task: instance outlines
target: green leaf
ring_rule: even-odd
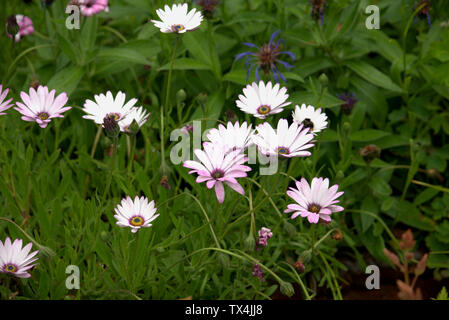
[[[350,134],[350,139],[353,141],[365,142],[369,141],[373,141],[379,139],[388,135],[391,133],[383,131],[374,129],[365,129]]]
[[[349,67],[353,71],[361,77],[371,83],[377,86],[397,93],[401,93],[402,89],[397,85],[386,75],[371,65],[365,62],[361,61],[349,61],[344,64]]]
[[[392,189],[389,184],[379,177],[375,176],[373,176],[370,180],[369,185],[372,190],[382,197],[391,195],[392,191]]]
[[[211,66],[200,61],[194,59],[188,58],[180,58],[175,60],[174,59],[173,69],[176,70],[211,70]],[[170,66],[170,63],[167,63],[167,64],[158,69],[158,71],[167,70],[169,70]]]
[[[242,69],[237,69],[231,71],[225,75],[223,77],[223,81],[227,81],[235,83],[241,85],[245,86],[247,84],[246,77],[246,70]]]
[[[131,49],[125,48],[107,48],[109,49],[104,49],[99,52],[98,55],[99,58],[106,58],[112,60],[113,62],[117,61],[128,64],[128,68],[130,63],[146,65],[150,63],[143,55]]]
[[[80,54],[78,49],[74,46],[72,42],[68,41],[65,37],[59,34],[57,34],[57,39],[59,46],[65,55],[73,62],[77,64],[79,64],[79,56]]]
[[[77,66],[73,66],[64,69],[55,74],[49,81],[48,84],[49,89],[55,89],[57,93],[65,92],[69,95],[75,90],[84,74],[84,68]]]

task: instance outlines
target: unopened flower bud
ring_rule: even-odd
[[[20,28],[17,22],[16,15],[11,15],[7,18],[6,29],[7,34],[14,36],[15,35],[19,32]]]
[[[343,171],[342,170],[338,170],[336,174],[336,178],[337,180],[341,180],[344,179],[345,175]]]
[[[312,253],[310,249],[308,250],[306,250],[301,253],[300,258],[300,259],[303,263],[308,264],[310,261],[312,257]]]
[[[318,78],[320,82],[323,86],[327,86],[328,84],[328,78],[325,73],[323,73],[318,77],[320,78]]]
[[[347,133],[351,128],[351,124],[348,122],[344,122],[343,127],[343,128]]]
[[[103,230],[100,234],[100,238],[104,241],[106,241],[109,237],[108,233],[107,232]]]
[[[181,89],[177,92],[176,96],[178,103],[184,102],[185,101],[187,96],[185,91],[183,90],[185,89]]]
[[[228,255],[224,253],[220,252],[219,254],[218,252],[218,259],[220,264],[225,268],[229,268],[230,266],[230,260]]]
[[[290,282],[282,281],[280,285],[280,289],[281,293],[289,297],[293,296],[294,293],[294,289]]]
[[[254,250],[255,248],[255,240],[253,235],[251,234],[250,233],[244,241],[244,246],[246,250],[246,251],[250,252]]]
[[[205,105],[208,99],[208,97],[206,93],[200,93],[197,98],[199,103],[202,105]]]
[[[305,273],[305,267],[301,259],[299,259],[294,265],[295,268],[301,273]]]
[[[138,122],[134,119],[130,125],[128,127],[126,131],[127,134],[131,136],[133,136],[137,134],[139,132],[140,128]]]
[[[164,175],[164,177],[163,175],[160,181],[160,185],[162,185],[165,189],[169,190],[170,188],[170,186],[168,176]]]
[[[335,240],[340,241],[343,239],[343,234],[341,230],[337,229],[338,230],[335,230],[331,237],[331,238]]]
[[[294,225],[288,222],[284,222],[283,226],[284,230],[289,236],[290,237],[294,237],[296,234],[296,229]]]
[[[120,128],[117,121],[115,120],[114,116],[106,116],[103,120],[103,127],[105,128],[106,134],[109,138],[114,139],[118,137],[120,132]]]

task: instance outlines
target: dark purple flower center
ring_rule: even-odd
[[[144,221],[143,217],[137,215],[135,216],[134,216],[129,219],[129,223],[133,226],[137,227],[138,226],[142,226],[144,223]]]
[[[306,128],[310,128],[310,130],[313,130],[314,126],[313,122],[308,118],[307,118],[305,119],[304,119],[302,123],[305,129]]]
[[[110,113],[105,116],[111,120],[118,121],[120,119],[121,115],[118,113]]]
[[[218,169],[217,169],[215,170],[211,173],[211,175],[212,177],[217,180],[217,179],[225,177],[224,176],[224,172],[222,170]]]
[[[283,155],[288,155],[290,152],[288,148],[286,147],[279,146],[277,150],[278,154]]]
[[[42,120],[47,120],[49,118],[49,114],[46,112],[41,112],[37,114],[37,117]]]
[[[308,208],[308,211],[314,213],[319,213],[321,209],[321,207],[319,205],[315,204],[310,204]]]

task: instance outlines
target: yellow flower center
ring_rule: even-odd
[[[313,204],[309,206],[309,211],[313,213],[319,213],[321,208],[319,208],[321,207],[315,204]]]
[[[144,219],[140,216],[136,216],[132,217],[129,221],[129,223],[133,226],[137,227],[138,226],[142,226],[144,223]]]
[[[40,113],[36,116],[42,120],[47,120],[49,118],[49,114],[45,112],[42,112]]]
[[[268,114],[271,110],[271,108],[269,106],[265,105],[261,105],[257,110],[258,113],[262,115]]]
[[[120,119],[120,114],[116,113],[109,113],[107,116],[108,118],[112,120],[117,121]]]
[[[178,32],[184,30],[185,28],[184,26],[180,24],[175,24],[177,25],[173,25],[171,28],[173,32]]]
[[[279,153],[277,154],[284,155],[288,155],[290,153],[288,148],[284,147],[278,147],[277,152]]]
[[[17,271],[17,267],[15,265],[9,264],[8,266],[7,264],[4,268],[4,270],[11,273],[15,273]]]

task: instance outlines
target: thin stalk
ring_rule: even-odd
[[[172,72],[177,49],[179,41],[179,35],[177,35],[176,38],[174,50],[173,49],[173,54],[171,59],[169,71],[167,79],[166,93],[164,102],[165,103],[161,105],[160,113],[161,111],[161,134],[160,132],[161,138],[160,136],[161,142],[161,164],[162,172],[165,176],[166,173],[165,152],[164,126],[165,121],[164,116],[164,107],[168,109],[168,104],[170,93]]]

